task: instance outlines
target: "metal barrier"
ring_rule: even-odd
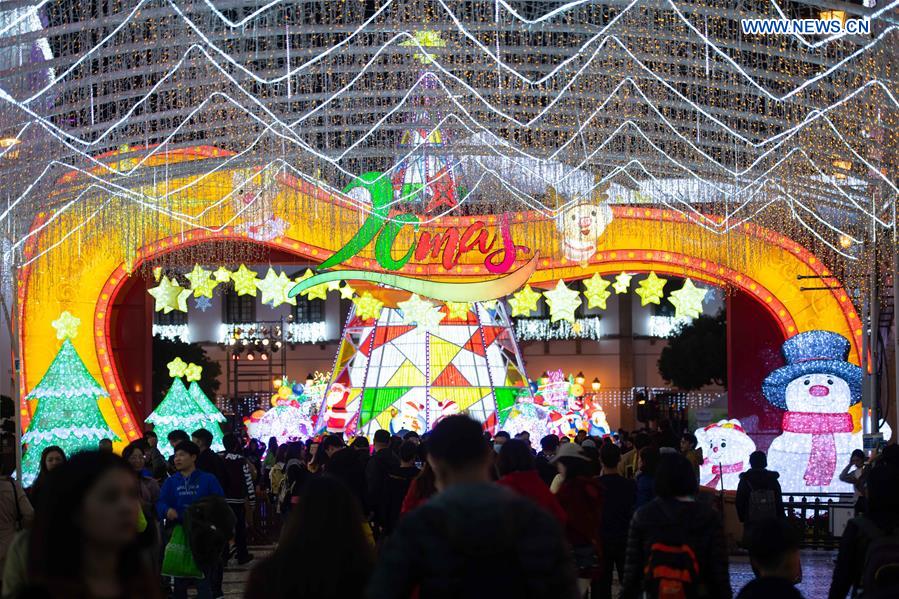
[[[801,547],[819,549],[834,549],[838,547],[846,521],[853,516],[855,501],[852,495],[827,493],[808,493],[801,495],[788,495],[784,493],[784,505],[788,519],[801,535]]]

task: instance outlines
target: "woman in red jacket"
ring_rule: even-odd
[[[498,484],[506,487],[521,495],[530,499],[556,517],[564,525],[567,516],[558,501],[538,474],[535,461],[530,449],[526,443],[517,439],[511,439],[504,444],[500,450],[496,465],[499,476]]]
[[[592,476],[593,470],[591,462],[580,446],[575,443],[561,445],[553,460],[564,480],[555,495],[567,516],[565,530],[568,541],[572,547],[578,572],[580,588],[585,595],[592,581],[599,578],[601,559],[601,544],[599,536],[602,508],[602,488],[599,482]]]

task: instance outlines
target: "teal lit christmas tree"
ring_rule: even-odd
[[[58,445],[69,456],[78,451],[88,449],[96,449],[99,440],[106,438],[119,440],[108,425],[98,405],[98,400],[109,395],[89,372],[70,340],[76,336],[80,320],[65,311],[52,323],[57,332],[57,339],[63,340],[62,346],[38,385],[25,398],[29,400],[37,400],[37,406],[29,427],[21,439],[26,446],[23,462],[23,485],[31,485],[38,472],[41,453],[47,446]]]
[[[202,390],[197,381],[200,375],[199,371],[200,367],[194,364],[190,364],[189,368],[194,365],[198,370],[196,374],[196,379],[192,379],[191,374],[185,372],[185,377],[190,383],[188,390],[188,394],[204,415],[206,419],[202,425],[196,428],[204,428],[210,431],[213,436],[213,443],[211,449],[214,451],[224,451],[224,447],[222,443],[222,433],[220,425],[218,423],[226,420],[225,416],[221,413],[215,405]]]

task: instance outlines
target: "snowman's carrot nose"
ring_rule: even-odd
[[[815,397],[824,397],[828,395],[830,391],[828,387],[823,385],[813,385],[809,390],[809,394]]]

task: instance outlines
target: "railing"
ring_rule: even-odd
[[[837,549],[847,520],[852,517],[855,503],[852,495],[827,493],[807,493],[802,495],[784,495],[784,504],[789,522],[793,525],[800,534],[802,547],[818,549]]]

